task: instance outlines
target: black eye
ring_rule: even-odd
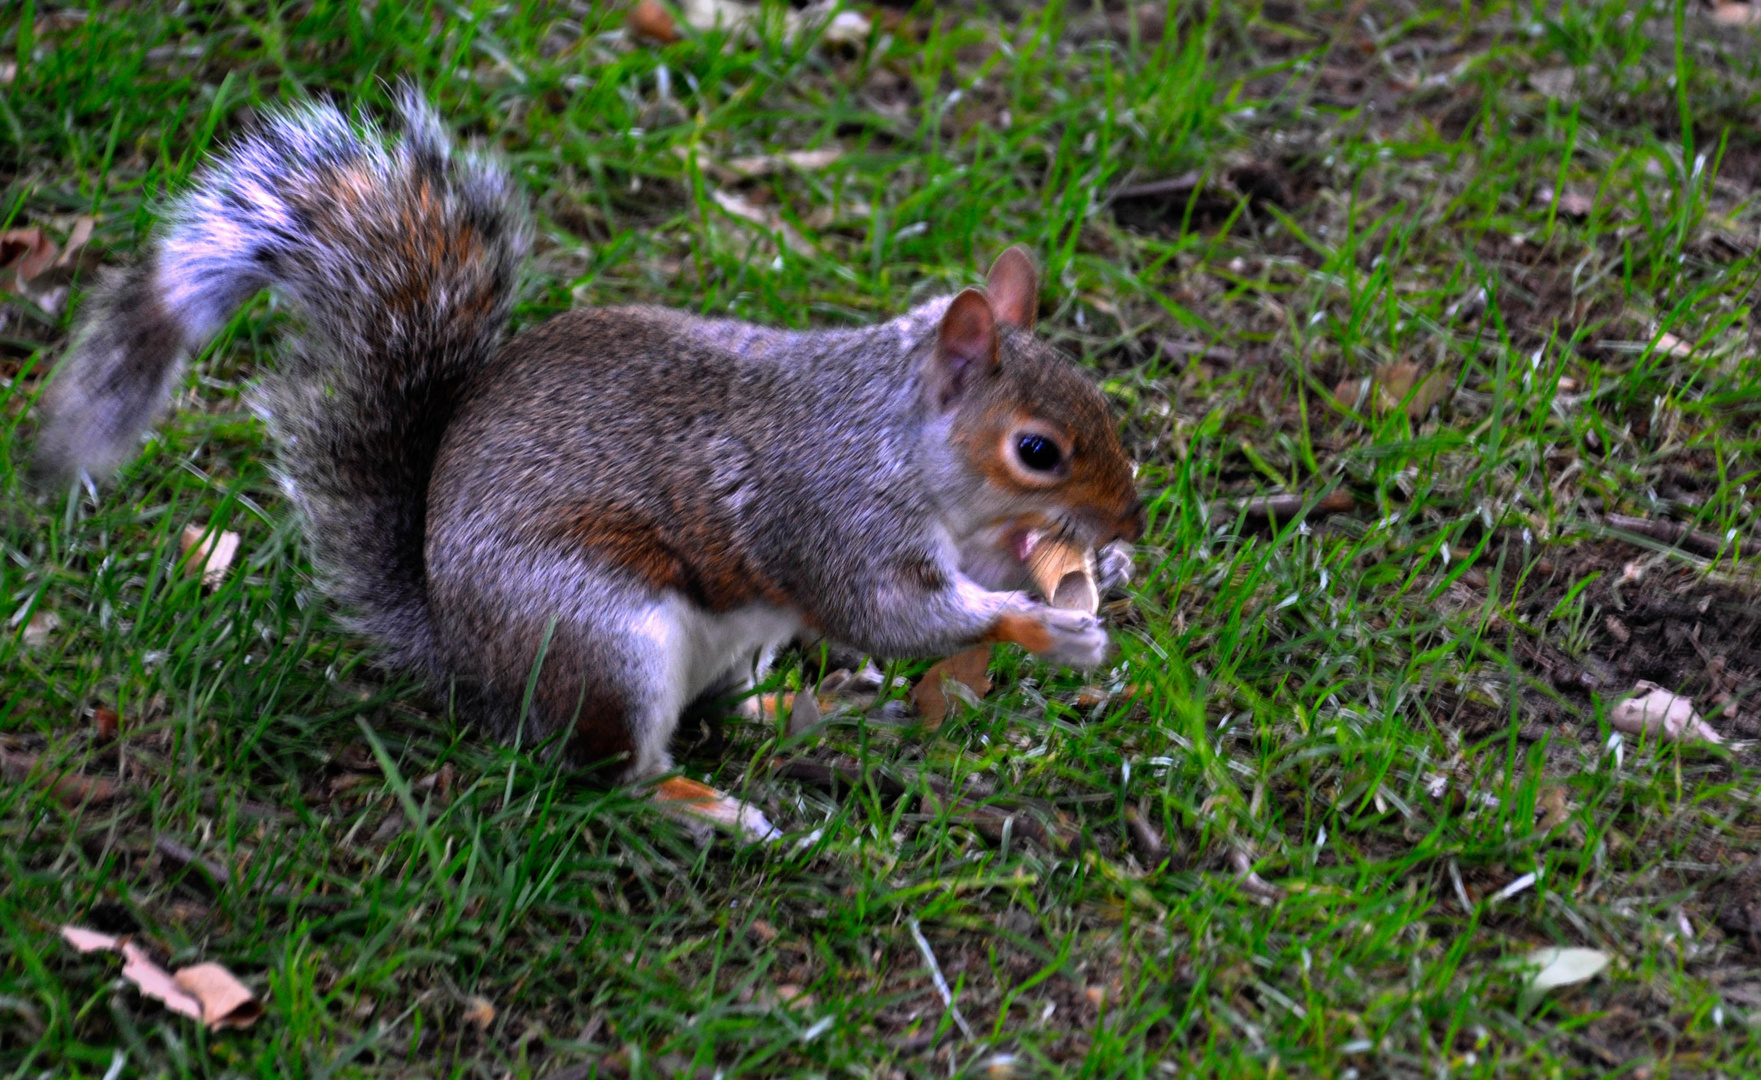
[[[1020,460],[1027,468],[1041,472],[1049,472],[1057,468],[1062,458],[1062,453],[1056,443],[1044,436],[1032,434],[1018,436],[1016,444],[1016,451]]]

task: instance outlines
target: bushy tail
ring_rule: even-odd
[[[73,347],[43,396],[34,468],[45,479],[108,470],[134,454],[141,433],[162,408],[186,356],[222,327],[237,307],[267,286],[290,305],[299,323],[286,354],[263,384],[259,406],[277,442],[287,489],[307,518],[314,554],[331,593],[398,664],[423,667],[433,663],[423,555],[426,496],[433,461],[463,381],[489,359],[508,320],[517,275],[530,239],[523,199],[502,170],[485,160],[454,154],[437,116],[408,91],[401,100],[406,132],[390,148],[376,131],[354,129],[333,107],[314,105],[277,115],[209,167],[173,212],[145,259],[88,302]]]

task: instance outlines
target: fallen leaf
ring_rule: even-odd
[[[639,0],[628,16],[626,25],[636,36],[665,44],[675,43],[680,38],[672,15],[656,0]]]
[[[1575,192],[1568,191],[1560,195],[1557,204],[1558,213],[1566,216],[1580,219],[1589,217],[1594,208],[1594,200],[1590,196]]]
[[[72,925],[64,925],[61,929],[61,936],[83,954],[98,951],[114,951],[120,947],[121,940],[115,936]]]
[[[178,970],[173,977],[177,986],[200,1002],[201,1018],[210,1030],[248,1027],[263,1015],[263,1008],[249,989],[221,964],[207,962]]]
[[[100,705],[93,709],[93,722],[96,738],[101,742],[109,742],[114,740],[119,733],[120,718],[117,712],[109,707]]]
[[[855,47],[865,44],[869,38],[872,25],[869,19],[857,11],[843,10],[836,13],[826,25],[820,37],[821,44]]]
[[[1570,817],[1566,788],[1563,784],[1554,783],[1544,786],[1538,800],[1538,809],[1542,812],[1537,827],[1543,833],[1548,833],[1569,821]]]
[[[1403,405],[1408,416],[1416,420],[1426,415],[1432,407],[1442,402],[1449,392],[1449,382],[1438,371],[1422,374],[1418,365],[1408,362],[1402,362],[1378,368],[1374,376],[1378,389],[1377,404],[1380,411],[1391,412]]]
[[[252,992],[226,968],[210,961],[168,973],[156,963],[144,949],[130,940],[72,925],[62,925],[60,935],[82,955],[97,951],[119,952],[125,960],[122,975],[145,996],[159,1001],[173,1011],[201,1022],[211,1030],[247,1027],[261,1017],[264,1011]]]
[[[1536,969],[1527,982],[1528,990],[1535,993],[1543,993],[1554,988],[1586,982],[1606,968],[1610,961],[1609,955],[1601,950],[1572,947],[1544,947],[1531,952],[1526,959],[1526,966],[1533,965]]]
[[[826,147],[817,149],[731,158],[723,163],[728,170],[743,178],[758,178],[791,168],[806,172],[818,171],[834,163],[842,157],[842,149]]]
[[[5,271],[18,282],[27,283],[38,277],[54,263],[59,250],[39,226],[0,231],[0,269]]]
[[[785,247],[798,252],[810,252],[813,246],[775,212],[759,207],[736,193],[718,189],[712,193],[712,198],[721,209],[729,215],[755,225],[779,237]]]
[[[1576,83],[1576,70],[1570,67],[1558,67],[1530,73],[1528,77],[1529,84],[1537,91],[1548,97],[1563,100],[1569,99]]]
[[[910,701],[915,711],[924,718],[926,727],[936,730],[953,711],[953,702],[963,696],[953,687],[959,687],[974,698],[982,698],[992,687],[987,671],[992,647],[987,644],[973,647],[937,663],[928,670],[911,692]]]
[[[61,268],[71,267],[77,260],[77,256],[89,241],[95,227],[95,219],[88,215],[82,215],[76,219],[59,256],[54,265]]]
[[[1673,357],[1684,358],[1692,354],[1693,346],[1670,332],[1663,332],[1657,339],[1654,350]]]
[[[1712,19],[1721,24],[1733,26],[1761,25],[1761,6],[1747,3],[1726,2],[1717,4],[1711,14]]]
[[[225,580],[226,574],[236,556],[241,537],[235,532],[206,530],[194,524],[184,527],[180,544],[185,555],[185,573],[191,575],[200,574],[204,585],[210,588],[218,587]]]
[[[1609,714],[1611,725],[1619,731],[1636,735],[1649,733],[1667,741],[1703,741],[1720,745],[1724,739],[1703,720],[1695,710],[1690,699],[1673,693],[1654,683],[1641,680],[1636,684],[1634,695],[1616,704]]]
[[[776,998],[782,1004],[793,1009],[811,1009],[815,1003],[813,995],[806,993],[802,987],[792,984],[780,984],[775,989]]]
[[[749,928],[762,942],[769,944],[778,938],[778,932],[774,926],[762,919],[755,919]]]
[[[792,736],[798,736],[810,730],[822,721],[823,713],[814,693],[804,691],[794,694],[790,703],[787,733]]]
[[[741,30],[750,25],[761,13],[760,5],[735,2],[735,0],[684,0],[679,6],[685,22],[696,30],[711,30],[719,28],[729,31]],[[792,11],[787,15],[792,21],[798,17]]]
[[[999,1053],[980,1063],[980,1070],[987,1080],[1012,1080],[1019,1075],[1019,1059],[1015,1054]]]
[[[467,1002],[466,1007],[461,1016],[463,1022],[475,1028],[480,1032],[485,1031],[495,1020],[497,1013],[495,1006],[487,998],[480,996],[472,996]]]
[[[1379,367],[1371,376],[1344,380],[1334,388],[1335,405],[1341,412],[1361,412],[1367,404],[1380,416],[1403,407],[1410,419],[1419,420],[1449,396],[1451,381],[1439,370],[1424,375],[1417,364],[1402,362]]]
[[[173,977],[151,959],[145,950],[131,942],[125,940],[120,949],[125,960],[122,977],[135,985],[142,995],[159,1001],[172,1011],[199,1021],[203,1019],[202,1003],[178,985]]]
[[[1075,702],[1078,708],[1091,708],[1107,701],[1111,696],[1105,688],[1092,685],[1086,685],[1078,690]]]
[[[22,635],[22,642],[28,648],[40,648],[47,644],[54,631],[60,628],[61,621],[56,613],[39,610],[28,620]]]
[[[826,21],[824,5],[803,11],[786,8],[782,11],[784,39],[791,42],[804,32],[822,28],[819,44],[851,48],[865,43],[871,32],[868,17],[853,11],[838,12]],[[762,5],[731,0],[680,0],[678,7],[686,25],[698,31],[720,30],[729,33],[743,32],[754,25],[763,13]],[[630,26],[639,35],[665,44],[678,39],[678,27],[665,10],[651,0],[642,0],[630,16]],[[643,13],[641,8],[650,3],[657,11]]]

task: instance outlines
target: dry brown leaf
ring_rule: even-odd
[[[221,964],[207,962],[180,969],[172,976],[176,985],[200,1003],[201,1020],[211,1030],[248,1027],[263,1015],[263,1008],[249,989]]]
[[[93,722],[96,738],[101,742],[111,742],[119,735],[120,718],[118,713],[114,709],[99,704],[93,711]]]
[[[1570,818],[1570,812],[1567,800],[1567,789],[1563,784],[1553,783],[1544,786],[1538,800],[1538,808],[1541,812],[1541,817],[1537,827],[1543,833],[1548,833],[1565,824]]]
[[[461,1016],[463,1022],[475,1028],[480,1032],[485,1031],[494,1021],[497,1015],[496,1007],[487,998],[480,996],[473,996],[467,1000],[466,1007]]]
[[[1432,407],[1447,399],[1450,389],[1450,380],[1437,370],[1423,375],[1418,365],[1407,361],[1379,367],[1372,376],[1345,380],[1335,387],[1334,395],[1336,407],[1343,412],[1362,411],[1367,403],[1379,415],[1384,415],[1404,406],[1407,415],[1414,420],[1422,419]]]
[[[40,610],[35,612],[27,623],[22,635],[22,643],[28,648],[40,648],[47,644],[52,635],[61,625],[61,619],[53,612]]]
[[[121,952],[125,960],[122,977],[135,985],[142,995],[159,1001],[172,1011],[199,1021],[203,1019],[202,1005],[199,1000],[179,986],[171,975],[151,959],[144,949],[126,939],[121,946]]]
[[[27,283],[38,277],[55,263],[59,250],[39,226],[0,231],[0,269],[17,282]]]
[[[1669,332],[1664,332],[1658,338],[1654,347],[1656,351],[1673,357],[1684,358],[1692,354],[1693,346],[1689,343]]]
[[[1105,688],[1092,685],[1084,685],[1078,692],[1075,701],[1076,707],[1087,709],[1101,704],[1107,701],[1111,696]]]
[[[662,5],[654,0],[639,0],[628,16],[626,25],[636,36],[664,44],[670,44],[680,39],[673,17]]]
[[[815,1001],[814,997],[798,985],[784,983],[779,985],[775,989],[776,998],[782,1004],[792,1009],[807,1010],[813,1008]]]
[[[54,266],[65,268],[70,267],[75,263],[80,252],[88,244],[95,227],[95,219],[87,214],[76,218],[67,240]]]
[[[750,929],[761,941],[767,944],[774,941],[779,936],[776,928],[763,919],[755,919],[751,925]]]
[[[1558,213],[1573,218],[1585,218],[1589,217],[1594,207],[1594,200],[1590,196],[1575,192],[1568,191],[1560,195],[1557,205]]]
[[[1713,20],[1721,24],[1733,26],[1761,25],[1761,6],[1748,3],[1725,2],[1717,5],[1711,13]]]
[[[1616,730],[1635,735],[1650,734],[1667,741],[1702,741],[1719,744],[1725,740],[1696,713],[1690,699],[1673,693],[1652,682],[1641,680],[1636,684],[1634,695],[1616,704],[1609,714],[1610,723]]]
[[[718,189],[712,193],[712,198],[721,209],[730,215],[758,226],[780,237],[785,247],[797,252],[809,252],[813,247],[775,211],[760,207],[738,194]]]
[[[991,683],[988,674],[991,646],[987,644],[973,647],[934,664],[911,691],[910,700],[915,711],[924,719],[926,727],[936,730],[953,711],[953,702],[966,694],[978,700],[990,691]]]
[[[827,167],[841,158],[843,152],[840,148],[825,147],[816,149],[732,158],[723,163],[728,171],[744,178],[758,178],[791,168],[806,172],[818,171]]]
[[[224,582],[227,572],[236,556],[240,542],[240,536],[237,532],[205,530],[198,525],[189,525],[182,531],[181,544],[185,557],[185,574],[200,575],[205,586],[215,588]]]
[[[135,985],[142,995],[159,1001],[172,1011],[201,1022],[211,1030],[248,1027],[263,1015],[263,1008],[249,989],[222,965],[210,962],[194,965],[170,974],[157,964],[144,949],[130,940],[72,925],[62,925],[60,936],[82,954],[98,951],[118,952],[124,957],[123,977]]]
[[[820,723],[824,717],[815,694],[808,692],[800,692],[795,694],[790,702],[787,733],[792,736],[801,735]]]
[[[1422,373],[1418,365],[1408,362],[1402,362],[1379,368],[1374,376],[1379,390],[1378,407],[1381,411],[1390,412],[1404,405],[1409,418],[1418,419],[1426,415],[1434,405],[1441,403],[1448,394],[1449,382],[1438,372]]]
[[[98,951],[115,951],[121,946],[121,940],[115,936],[69,924],[61,927],[61,936],[83,954]]]

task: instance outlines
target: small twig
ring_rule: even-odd
[[[162,835],[155,838],[154,847],[162,855],[181,868],[197,867],[207,875],[213,885],[224,888],[230,886],[232,882],[231,874],[225,867],[201,856],[192,849],[168,837]]]
[[[968,1040],[975,1038],[971,1028],[954,1003],[951,990],[940,968],[936,958],[915,917],[909,917],[907,921],[909,929],[932,977],[932,981],[954,1021]]]
[[[70,773],[55,775],[46,773],[37,780],[38,785],[53,791],[63,804],[72,807],[87,803],[103,803],[114,799],[120,792],[120,785],[115,781],[101,777],[88,777]],[[40,764],[39,755],[10,751],[0,747],[0,777],[11,783],[25,783]]]
[[[1653,519],[1610,513],[1605,516],[1603,522],[1606,528],[1638,535],[1700,554],[1715,557],[1733,547],[1738,555],[1745,558],[1761,556],[1761,544],[1734,537],[1729,540],[1713,534],[1695,530],[1686,525],[1660,519]]]
[[[1219,499],[1211,504],[1212,520],[1233,520],[1239,518],[1287,522],[1308,517],[1319,517],[1348,512],[1355,507],[1355,498],[1349,491],[1337,489],[1317,499],[1305,494],[1294,494],[1258,497],[1241,500]]]

